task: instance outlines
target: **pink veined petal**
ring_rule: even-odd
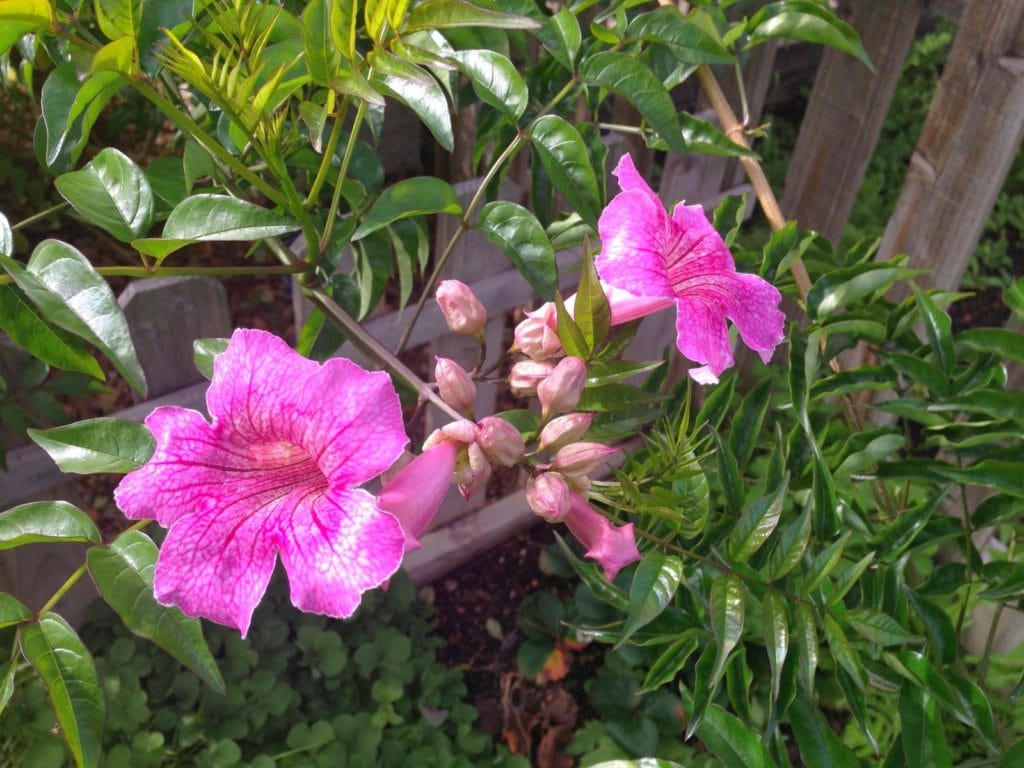
[[[705,297],[698,295],[681,297],[677,301],[676,329],[677,333],[677,346],[681,354],[686,358],[705,365],[708,371],[716,377],[721,375],[722,371],[731,366],[734,360],[723,308],[716,301],[707,301]]]
[[[282,503],[274,515],[274,534],[289,581],[292,603],[302,610],[342,618],[351,616],[360,603],[362,593],[383,583],[397,571],[403,555],[404,539],[398,520],[378,508],[372,495],[360,489],[332,490],[311,502],[310,498]]]
[[[677,296],[687,281],[711,275],[731,274],[735,272],[735,263],[723,239],[714,228],[700,205],[687,206],[679,203],[674,209],[670,226],[671,234],[667,241],[664,255],[666,274]]]
[[[674,302],[672,298],[662,297],[636,296],[626,291],[611,285],[603,285],[610,307],[612,325],[624,324],[631,321],[657,312],[672,306]]]
[[[726,314],[737,327],[744,342],[751,349],[758,352],[763,362],[768,363],[771,359],[775,348],[784,338],[785,315],[779,308],[781,294],[775,287],[757,275],[737,272],[733,277],[733,301]]]
[[[377,497],[378,506],[398,519],[405,537],[405,552],[420,548],[418,537],[426,530],[442,503],[452,482],[459,444],[451,440],[445,440],[426,450],[416,457],[385,483]]]

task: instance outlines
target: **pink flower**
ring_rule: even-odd
[[[435,297],[449,328],[455,334],[472,336],[482,338],[487,315],[484,307],[467,285],[457,280],[447,280],[439,282]]]
[[[407,441],[398,398],[387,374],[367,371],[342,358],[321,365],[297,355],[281,339],[263,331],[237,330],[226,351],[215,359],[213,379],[206,396],[211,422],[195,411],[173,407],[158,408],[145,420],[158,445],[150,461],[124,478],[114,493],[119,507],[132,519],[154,518],[169,529],[155,568],[155,595],[162,604],[179,606],[189,616],[203,616],[246,633],[255,607],[264,593],[279,555],[288,576],[292,602],[302,610],[338,617],[349,617],[359,605],[363,592],[384,582],[399,568],[405,541],[399,520],[379,508],[373,495],[356,487],[381,473],[399,457]]]
[[[526,317],[514,328],[514,350],[518,350],[534,360],[541,361],[562,355],[563,351],[562,345],[557,333],[557,312],[554,302],[547,302],[533,312],[527,312]]]
[[[409,552],[420,548],[419,536],[425,531],[441,506],[452,480],[460,444],[452,440],[445,440],[423,451],[384,483],[377,498],[377,503],[380,508],[392,514],[400,523],[405,539],[404,551]]]
[[[733,320],[744,342],[768,363],[776,345],[783,339],[784,314],[777,308],[782,297],[772,285],[754,274],[736,273],[734,261],[723,240],[710,224],[700,206],[677,205],[670,217],[656,195],[638,174],[629,155],[623,156],[614,172],[622,190],[608,205],[598,221],[602,248],[594,263],[602,281],[629,294],[638,301],[674,300],[677,310],[677,345],[682,355],[705,366],[690,374],[705,382],[715,380],[734,361],[725,318]],[[629,312],[640,312],[639,303],[628,308],[621,298],[618,322]]]
[[[491,462],[506,467],[511,467],[516,465],[522,457],[525,451],[524,441],[519,431],[509,422],[499,417],[490,416],[480,420],[477,424],[480,445],[485,455]]]
[[[575,408],[582,395],[587,375],[586,365],[581,358],[572,356],[563,358],[537,387],[537,395],[542,407],[542,419],[570,411]]]
[[[641,556],[636,546],[632,523],[617,527],[594,509],[576,493],[570,493],[570,508],[562,520],[581,544],[587,548],[586,556],[599,562],[609,580],[613,580],[619,571],[627,565],[640,560]]]
[[[571,492],[565,478],[560,474],[553,472],[544,472],[530,478],[527,482],[525,489],[526,500],[531,509],[539,516],[552,523],[561,522],[569,511],[571,503]]]

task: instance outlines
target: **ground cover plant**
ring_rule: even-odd
[[[426,642],[414,623],[407,643],[396,632],[296,618],[291,627],[257,612],[280,558],[290,603],[308,613],[346,619],[390,581],[430,524],[451,483],[469,498],[501,467],[526,470],[526,501],[538,516],[565,528],[558,552],[579,579],[586,608],[548,623],[549,634],[616,649],[592,683],[599,719],[574,746],[585,763],[623,756],[635,766],[698,758],[728,766],[1018,764],[1024,749],[1013,701],[1023,682],[992,650],[999,619],[1024,591],[1015,543],[1023,500],[1022,393],[1007,389],[1007,364],[1024,364],[1022,334],[1003,327],[954,332],[947,310],[957,295],[920,290],[905,256],[877,263],[871,241],[839,249],[774,217],[767,242],[738,246],[744,201],[726,198],[710,218],[699,206],[661,202],[627,151],[610,160],[602,129],[619,131],[664,151],[741,157],[766,211],[778,209],[744,133],[723,101],[711,64],[733,64],[762,42],[783,37],[834,46],[870,65],[854,31],[817,0],[753,4],[706,0],[685,7],[582,2],[550,9],[533,3],[455,0],[283,3],[2,0],[0,14],[6,85],[39,99],[34,153],[63,202],[15,222],[0,216],[0,329],[38,361],[35,387],[46,384],[46,366],[102,380],[97,353],[138,393],[146,379],[108,279],[178,275],[295,277],[314,309],[294,348],[265,330],[197,341],[195,363],[210,380],[206,414],[172,406],[155,409],[143,424],[102,417],[29,434],[66,472],[124,474],[113,496],[131,525],[107,542],[89,516],[68,502],[33,501],[0,514],[0,543],[87,542],[86,562],[40,607],[0,594],[2,723],[50,723],[77,766],[180,759],[286,765],[322,756],[333,764],[416,764],[421,743],[457,764],[516,764],[468,726],[471,717],[443,680],[406,691]],[[483,371],[485,307],[465,283],[438,279],[457,244],[471,228],[486,234],[542,299],[517,326],[503,367]],[[436,143],[437,158],[457,150],[451,110],[476,105],[480,121],[464,154],[483,178],[466,202],[438,176],[387,179],[379,155],[384,113],[404,103]],[[89,137],[104,111],[123,103],[172,134],[167,153],[142,167],[117,146],[95,147]],[[76,581],[88,576],[128,630],[168,652],[188,673],[122,635],[79,633],[52,608]],[[479,363],[437,358],[430,377],[402,357],[427,302],[435,300],[451,332],[479,341]],[[31,223],[55,213],[82,222],[136,255],[138,264],[108,266],[61,239],[32,240]],[[621,357],[647,314],[674,312],[676,330],[664,341],[690,368],[679,382],[664,360],[628,361]],[[243,741],[254,719],[272,718],[245,693],[299,688],[319,674],[264,746]],[[499,374],[532,407],[475,415],[476,385]],[[408,310],[398,347],[387,350],[359,324],[384,301]],[[191,244],[252,242],[254,254],[227,265],[179,266]],[[374,683],[338,650],[363,636],[363,647],[404,649]],[[721,129],[676,109],[669,91],[693,77],[716,108]],[[520,155],[529,157],[529,208],[498,193]],[[985,647],[971,652],[960,640],[982,605],[994,614]],[[413,445],[408,434],[427,403],[451,420]],[[430,229],[437,213],[460,217],[448,243],[432,254]],[[121,711],[143,691],[159,706],[133,729]],[[570,250],[576,293],[561,294],[557,253]],[[637,110],[637,126],[606,122],[615,98]],[[870,363],[844,371],[840,354],[865,343]],[[1024,291],[1018,282],[1002,295],[1020,321]],[[346,340],[370,362],[365,367],[333,355]],[[272,662],[241,640],[282,647]],[[330,721],[315,712],[340,701],[352,705]],[[174,716],[159,708],[173,676]],[[199,617],[225,626],[205,641]],[[755,353],[737,375],[738,349]],[[224,701],[234,702],[223,721],[211,716]],[[281,263],[258,261],[264,247]]]

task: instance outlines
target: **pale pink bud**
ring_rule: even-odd
[[[513,349],[520,351],[535,360],[544,360],[562,355],[563,351],[562,345],[557,333],[555,304],[548,302],[536,311],[526,313],[527,317],[516,326],[514,333],[515,343]]]
[[[491,465],[478,443],[471,443],[464,455],[460,456],[456,466],[455,475],[455,480],[459,485],[459,490],[463,497],[468,499],[486,485],[492,471]]]
[[[566,357],[559,362],[549,376],[537,386],[537,396],[541,402],[543,418],[573,410],[582,394],[586,379],[586,366],[583,360],[577,357]]]
[[[586,475],[607,463],[611,456],[617,453],[620,449],[595,442],[579,442],[566,445],[557,451],[551,465],[552,469],[570,476]]]
[[[571,492],[564,477],[555,472],[545,472],[529,479],[526,484],[525,493],[527,501],[531,509],[539,516],[552,523],[561,521],[569,511],[571,503]]]
[[[435,297],[449,328],[453,333],[481,338],[487,317],[485,308],[467,285],[457,280],[445,280],[439,282]]]
[[[570,507],[564,521],[571,532],[587,550],[586,556],[597,561],[602,567],[608,580],[613,580],[619,571],[627,565],[640,560],[641,556],[636,546],[633,525],[616,526],[594,509],[576,494],[570,493]]]
[[[478,431],[478,441],[484,453],[491,462],[507,467],[515,466],[522,457],[525,451],[525,445],[519,430],[507,421],[499,417],[492,416],[482,419],[477,423]]]
[[[579,440],[588,430],[596,414],[580,413],[572,413],[552,419],[542,430],[539,440],[539,450],[555,450],[564,445]]]
[[[472,413],[476,395],[476,386],[467,372],[454,361],[446,358],[436,357],[435,376],[441,398],[459,413],[466,414]]]
[[[537,393],[538,385],[546,379],[552,372],[555,366],[551,363],[526,360],[515,363],[512,367],[509,376],[509,385],[514,392],[521,395],[532,395]]]
[[[432,521],[444,499],[453,477],[458,449],[457,442],[444,441],[428,449],[408,463],[384,483],[377,497],[377,504],[379,508],[391,514],[398,520],[405,538],[405,553],[420,548],[419,537]]]
[[[478,433],[477,427],[473,422],[463,419],[446,424],[430,434],[423,444],[424,451],[438,444],[447,440],[459,443],[468,444],[476,441]]]

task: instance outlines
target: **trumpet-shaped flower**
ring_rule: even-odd
[[[396,517],[400,523],[405,537],[405,551],[409,552],[421,548],[419,537],[429,526],[441,505],[452,481],[460,444],[452,440],[443,440],[424,450],[396,473],[391,479],[383,483],[378,499],[378,506]]]
[[[275,336],[261,331],[235,331],[226,350],[214,360],[214,375],[206,397],[211,422],[195,411],[173,407],[157,408],[145,421],[156,439],[156,451],[144,466],[126,476],[115,491],[116,502],[130,519],[153,518],[169,529],[155,568],[154,589],[160,602],[247,632],[253,611],[264,594],[279,555],[289,579],[292,602],[302,610],[338,617],[349,617],[360,603],[362,592],[386,581],[400,565],[405,539],[399,520],[379,508],[373,495],[356,487],[381,473],[399,457],[406,443],[399,401],[387,374],[366,371],[348,360],[334,359],[321,366],[300,356]]]
[[[699,206],[676,205],[670,217],[658,198],[636,170],[630,155],[623,156],[614,172],[622,191],[607,205],[598,222],[602,248],[594,263],[602,282],[626,292],[637,300],[633,306],[620,298],[621,315],[629,313],[636,317],[658,308],[657,299],[674,301],[677,311],[677,345],[682,355],[705,366],[690,373],[700,382],[713,382],[734,361],[725,318],[732,320],[744,342],[767,362],[783,336],[784,314],[779,310],[780,294],[770,283],[755,275],[736,272],[732,255]]]

